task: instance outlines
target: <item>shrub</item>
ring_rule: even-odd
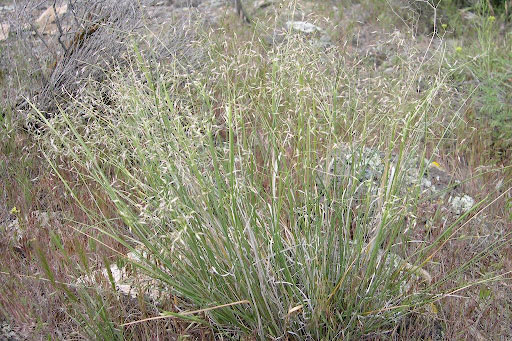
[[[56,100],[63,104],[63,98],[77,96],[89,79],[102,80],[104,70],[119,61],[126,45],[122,41],[136,26],[141,17],[137,1],[126,0],[113,2],[100,0],[90,1],[70,1],[59,5],[67,7],[67,11],[60,15],[55,15],[54,32],[44,31],[36,24],[37,7],[57,11],[56,1],[37,2],[28,0],[23,2],[17,2],[13,13],[8,19],[13,35],[5,42],[6,48],[1,50],[1,57],[7,71],[5,87],[10,91],[6,97],[8,105],[22,109],[30,108],[23,98],[28,98],[42,110],[50,112],[56,110]]]

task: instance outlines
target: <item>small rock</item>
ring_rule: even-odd
[[[270,6],[275,4],[275,1],[273,0],[260,0],[254,2],[254,9],[263,9]]]
[[[421,180],[421,186],[423,190],[427,190],[429,189],[435,192],[435,186],[433,186],[431,181],[423,177]]]
[[[292,30],[297,31],[304,33],[309,34],[317,32],[322,32],[323,30],[319,27],[313,24],[307,22],[299,21],[289,21],[287,22],[286,23],[286,27],[288,30]]]
[[[468,10],[461,10],[460,13],[462,18],[466,20],[471,21],[475,20],[479,17],[476,14]]]
[[[157,305],[161,304],[166,289],[162,287],[161,283],[153,278],[140,272],[134,272],[132,265],[129,263],[120,268],[115,264],[110,265],[110,272],[112,276],[112,280],[115,287],[118,292],[123,295],[135,299],[141,294],[145,300]],[[128,253],[126,257],[129,261],[145,263],[144,262],[143,258],[151,258],[145,251],[141,250],[139,253],[133,252]],[[75,283],[78,285],[95,286],[97,277],[95,276],[84,275],[84,276],[79,277]],[[109,275],[108,270],[105,268],[100,271],[102,277],[109,280]]]
[[[141,4],[145,7],[153,7],[168,6],[173,4],[174,2],[174,0],[143,0]]]
[[[0,23],[0,41],[2,41],[6,40],[9,36],[10,29],[10,25],[7,23]]]
[[[36,21],[36,25],[40,31],[44,34],[52,34],[57,32],[56,18],[61,16],[67,12],[67,4],[60,6],[56,6],[54,11],[53,6],[48,7],[39,17]]]
[[[396,71],[394,67],[387,67],[383,72],[383,73],[388,75],[392,75],[396,73]]]
[[[14,4],[10,4],[12,5],[6,5],[0,6],[0,12],[11,12],[15,10],[15,8]]]

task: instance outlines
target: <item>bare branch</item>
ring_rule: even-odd
[[[63,42],[62,39],[64,33],[63,32],[61,22],[61,17],[60,19],[56,8],[56,0],[54,0],[53,5],[53,9],[55,16],[55,20],[57,28],[58,28],[59,34],[57,38],[58,41],[64,51],[64,53],[67,53],[67,48]]]

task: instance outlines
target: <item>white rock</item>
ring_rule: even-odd
[[[110,270],[112,275],[112,277],[115,283],[119,283],[123,278],[125,276],[124,269],[122,270],[119,269],[117,265],[114,264],[110,266]],[[105,277],[108,278],[108,274],[107,269],[104,269],[102,272]]]
[[[432,187],[432,182],[429,180],[425,178],[422,178],[421,181],[421,185],[422,187],[427,189],[431,187]]]
[[[7,23],[0,23],[0,41],[3,41],[7,39],[9,35],[10,29],[10,25]]]
[[[286,23],[286,28],[289,30],[293,30],[298,31],[304,33],[308,33],[308,34],[316,32],[322,32],[321,28],[313,24],[307,22],[299,21],[289,21],[287,22]]]
[[[129,262],[124,267],[120,268],[115,264],[110,265],[110,272],[112,276],[113,283],[117,291],[121,294],[135,299],[142,293],[145,299],[157,305],[161,303],[163,295],[166,291],[158,281],[145,274],[140,271],[131,271],[131,266]],[[78,278],[75,285],[96,286],[96,276],[91,276],[85,275]],[[126,255],[126,258],[130,261],[144,263],[141,258],[147,257],[147,253],[143,250],[139,252],[131,252]],[[102,277],[110,281],[108,271],[105,267],[100,272]]]

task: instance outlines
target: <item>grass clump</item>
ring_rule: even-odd
[[[90,223],[82,229],[86,235],[112,239],[139,257],[132,265],[163,285],[170,296],[178,297],[189,310],[199,310],[194,316],[183,312],[183,308],[161,309],[163,315],[210,327],[219,335],[230,338],[242,336],[258,339],[335,339],[391,336],[412,312],[424,309],[455,288],[444,287],[450,276],[433,280],[428,273],[431,259],[459,230],[472,211],[449,223],[446,229],[433,241],[412,242],[416,224],[411,217],[423,199],[421,180],[426,168],[425,157],[435,138],[427,128],[444,119],[432,107],[444,85],[442,78],[435,78],[419,96],[409,81],[417,76],[419,68],[403,64],[404,76],[385,85],[388,96],[379,100],[375,94],[382,94],[382,80],[361,79],[373,71],[373,66],[360,65],[336,48],[325,50],[296,37],[270,49],[256,39],[245,41],[232,36],[230,40],[200,40],[205,57],[201,71],[182,73],[178,64],[156,65],[144,59],[136,47],[127,72],[120,69],[111,73],[108,84],[89,83],[88,93],[47,122],[47,134],[42,137],[45,153],[58,174],[59,159],[63,158],[93,206],[84,208]],[[113,338],[129,335],[132,318],[122,312],[112,311],[98,325]],[[368,146],[382,152],[382,173],[368,177],[364,155]],[[99,320],[84,307],[104,307],[88,296],[74,300],[85,326]],[[350,163],[333,162],[338,147],[352,150]],[[80,202],[84,196],[67,180],[68,191]],[[116,217],[112,220],[102,208],[111,205]],[[97,93],[107,91],[111,100],[106,104]],[[97,266],[83,262],[84,273]],[[107,334],[93,332],[88,334],[94,338]]]

